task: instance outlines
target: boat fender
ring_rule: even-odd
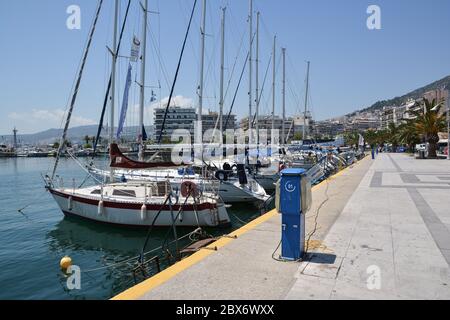
[[[103,200],[100,200],[98,204],[98,215],[100,216],[104,214],[104,205]]]
[[[223,170],[226,171],[231,171],[232,169],[231,165],[228,163],[226,161],[223,165]]]
[[[60,267],[62,271],[66,272],[72,264],[72,259],[68,256],[64,256],[60,261]]]
[[[72,196],[69,196],[68,201],[68,210],[71,211],[72,211],[73,207],[72,202],[73,198],[72,200]]]
[[[228,176],[227,172],[222,170],[218,170],[217,172],[216,170],[215,176],[218,180],[222,181],[226,181],[228,180]]]
[[[147,219],[147,208],[146,204],[143,204],[141,208],[141,220],[144,221]]]

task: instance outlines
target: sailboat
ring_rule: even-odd
[[[225,170],[217,170],[207,175],[199,173],[200,168],[189,165],[178,165],[170,162],[158,163],[134,161],[126,156],[121,152],[115,143],[111,147],[111,161],[110,166],[114,168],[114,177],[115,181],[146,182],[150,181],[157,182],[163,182],[168,181],[173,188],[180,188],[183,182],[188,181],[194,183],[205,192],[217,192],[224,203],[239,203],[244,202],[255,203],[267,201],[269,197],[263,187],[250,177],[246,176],[245,178],[230,166],[225,164]],[[89,165],[87,169],[90,173],[100,181],[109,180],[109,172]]]
[[[200,190],[196,184],[190,181],[183,182],[179,188],[173,188],[168,182],[151,181],[135,183],[131,182],[102,184],[89,187],[79,188],[67,188],[57,179],[56,172],[60,157],[65,148],[66,138],[84,69],[102,5],[104,0],[99,0],[96,13],[78,75],[57,154],[52,174],[45,176],[45,187],[51,193],[64,215],[73,215],[98,222],[136,227],[141,226],[210,226],[215,227],[229,224],[230,220],[224,204],[216,193]],[[115,0],[115,7],[112,57],[110,123],[109,134],[112,148],[114,144],[114,117],[116,61],[119,55],[120,41],[117,45],[117,30],[119,7],[119,1]],[[148,0],[146,0],[143,9],[145,17],[147,14]],[[114,169],[111,167],[110,178],[114,180]],[[144,18],[144,29],[146,29],[146,22]],[[125,24],[128,13],[128,8],[124,23]],[[115,157],[115,161],[121,161]]]
[[[115,168],[111,179],[137,182],[156,181],[160,182],[168,180],[174,188],[179,188],[184,181],[190,181],[201,187],[203,191],[210,192],[213,190],[217,190],[221,199],[226,203],[236,203],[243,202],[258,203],[267,201],[269,198],[265,190],[253,177],[226,165],[227,161],[216,161],[208,167],[210,175],[199,174],[197,167],[206,165],[203,161],[197,161],[193,160],[191,164],[196,164],[195,170],[191,165],[189,168],[185,165],[178,166],[172,163],[159,163],[157,164],[144,162],[142,153],[140,151],[139,162],[126,157],[120,150],[117,145],[111,145],[111,159],[121,159],[119,162],[112,161],[110,166]],[[218,121],[220,125],[220,132],[222,132],[223,98],[224,45],[225,19],[225,8],[223,8],[222,25],[221,85],[220,114]],[[200,81],[199,88],[199,109],[198,114],[200,124],[201,120],[203,98],[203,78],[205,25],[203,22],[201,35],[202,37]],[[87,169],[94,176],[102,181],[107,180],[111,180],[110,173],[108,170],[103,170],[90,165]],[[204,4],[202,21],[204,22],[206,13]],[[140,116],[140,120],[139,127],[143,127],[142,116]],[[145,66],[145,52],[142,59]],[[141,78],[141,83],[145,83],[145,78]],[[143,109],[143,101],[141,98],[141,110]],[[143,94],[141,85],[141,97]]]

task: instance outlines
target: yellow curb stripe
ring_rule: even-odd
[[[196,264],[215,252],[214,250],[201,250],[171,266],[152,277],[128,289],[112,298],[111,300],[134,300],[138,299],[153,289],[161,285],[183,271]],[[259,217],[231,233],[227,236],[234,237],[238,237],[244,234],[270,219],[278,215],[278,213],[275,209]],[[215,248],[219,249],[225,246],[235,239],[226,237],[224,237],[209,245],[208,248]],[[317,189],[326,182],[341,175],[353,167],[353,166],[344,169],[313,187],[312,190]]]
[[[132,300],[137,299],[153,289],[167,281],[179,273],[199,262],[216,251],[211,250],[201,250],[166,269],[154,276],[135,286],[112,298],[112,300]],[[238,237],[242,235],[278,214],[277,210],[272,210],[237,230],[229,234],[230,237]],[[235,239],[226,237],[228,238],[221,238],[207,247],[210,248],[216,248],[218,249],[223,247]]]

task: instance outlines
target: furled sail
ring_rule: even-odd
[[[164,168],[177,167],[185,165],[191,165],[188,163],[184,163],[178,164],[171,162],[142,162],[133,160],[124,155],[120,150],[117,144],[110,144],[110,158],[111,160],[110,167],[114,168],[133,169],[137,169],[160,168]]]
[[[131,80],[132,66],[133,65],[129,64],[128,69],[125,88],[123,98],[120,117],[119,122],[118,130],[116,135],[117,139],[120,139],[124,126],[127,112],[128,108],[129,92],[131,84]]]

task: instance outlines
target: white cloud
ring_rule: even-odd
[[[166,107],[169,99],[169,97],[165,97],[159,101],[152,102],[152,103],[144,107],[144,112],[145,124],[148,125],[153,124],[153,113],[155,108]],[[185,107],[193,107],[193,99],[179,95],[172,97],[171,101],[170,106]],[[139,105],[137,104],[132,107],[128,109],[127,118],[137,116],[139,111]]]
[[[8,118],[14,120],[23,122],[29,124],[36,124],[36,121],[40,123],[39,129],[46,128],[60,128],[64,123],[66,116],[66,112],[61,109],[46,110],[48,109],[33,109],[28,113],[21,113],[13,112],[8,115]],[[97,123],[97,122],[91,119],[85,118],[81,116],[72,115],[71,120],[71,127],[78,126],[93,125]]]

